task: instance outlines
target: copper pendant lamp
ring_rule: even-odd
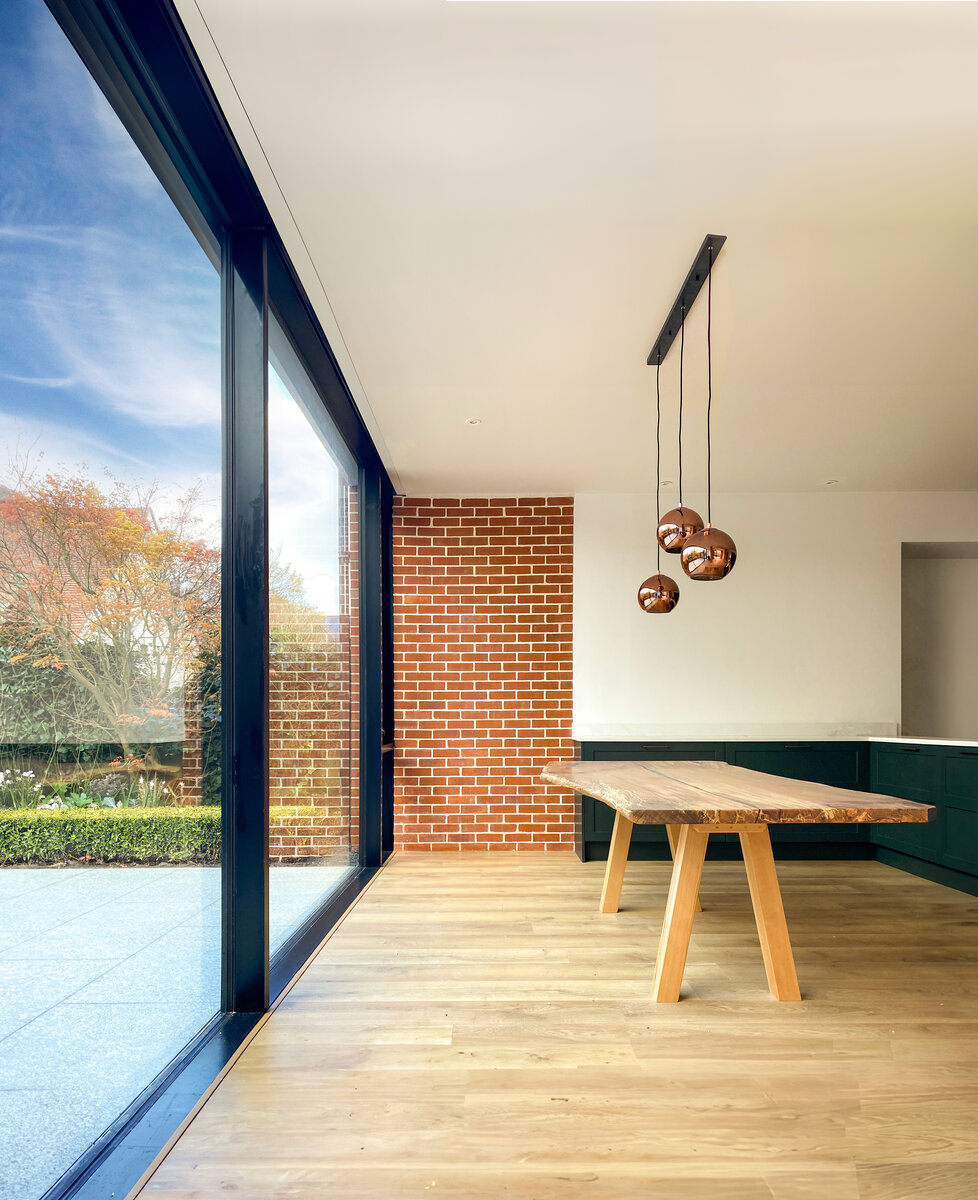
[[[705,527],[686,538],[681,550],[681,565],[687,576],[692,580],[715,581],[725,578],[734,567],[737,557],[736,545],[730,535],[712,526],[711,435],[712,380],[711,329],[712,305],[712,272],[713,252],[710,246],[707,280],[707,367],[708,389],[707,424],[707,522]]]
[[[659,518],[661,405],[659,386],[659,368],[657,363],[656,378],[656,399],[657,409],[656,432],[656,512],[657,518],[656,573],[645,580],[638,590],[638,602],[643,611],[656,614],[669,613],[675,608],[679,601],[680,594],[678,585],[674,579],[660,572],[661,542],[657,531],[662,528]]]
[[[656,573],[643,582],[638,591],[638,601],[641,608],[648,613],[669,613],[675,608],[679,601],[680,594],[678,584],[670,577],[660,573]]]
[[[684,325],[686,313],[683,306],[681,310],[679,388],[679,472],[678,476],[679,490],[679,506],[672,509],[658,519],[656,534],[658,544],[668,553],[679,554],[689,538],[704,528],[703,520],[695,510],[683,505],[683,465],[682,442],[683,401]],[[657,364],[657,404],[658,400],[658,374],[659,364]],[[657,461],[657,497],[659,484],[658,477],[659,470]]]
[[[707,525],[705,529],[689,538],[682,550],[681,564],[689,579],[711,581],[722,579],[732,570],[737,558],[736,546],[732,538],[725,532]]]

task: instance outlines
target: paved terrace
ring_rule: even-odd
[[[218,1010],[220,999],[220,869],[216,867],[0,868],[0,1164],[0,1200],[32,1200],[41,1195]],[[318,865],[271,867],[271,942],[275,948],[344,873],[342,867]]]

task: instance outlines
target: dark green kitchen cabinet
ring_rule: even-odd
[[[582,742],[579,746],[580,758],[587,761],[714,760],[782,776],[862,790],[869,790],[869,754],[866,742],[805,742]],[[865,857],[870,853],[867,826],[802,824],[771,827],[771,837],[782,854],[793,857]],[[583,860],[606,859],[615,815],[611,809],[595,799],[582,795],[579,802],[576,847]],[[669,853],[665,830],[662,825],[636,826],[632,836],[630,857],[667,858]],[[709,858],[740,858],[739,840],[735,834],[717,834],[710,836]]]
[[[964,748],[944,748],[942,758],[942,800],[941,817],[944,827],[943,865],[978,876],[978,749]]]
[[[872,790],[933,805],[937,811],[936,819],[925,825],[877,825],[873,827],[872,840],[876,845],[952,871],[978,877],[978,748],[960,747],[923,743],[875,743],[872,748]],[[953,876],[945,880],[941,880],[954,884]]]
[[[640,761],[669,760],[673,761],[724,760],[723,743],[671,742],[585,742],[580,744],[580,757],[587,761]],[[614,819],[614,810],[590,796],[581,796],[578,821],[580,827],[577,849],[584,861],[607,858]],[[633,829],[630,857],[665,858],[670,857],[664,825],[639,825]]]
[[[872,743],[871,748],[871,779],[872,791],[932,805],[937,808],[937,818],[928,823],[877,824],[872,827],[872,840],[874,844],[934,863],[941,862],[944,850],[945,830],[942,795],[942,766],[943,748],[918,744],[890,743]]]
[[[978,895],[978,748],[945,746],[931,742],[799,741],[770,742],[580,742],[578,757],[591,761],[642,760],[714,760],[789,778],[897,796],[935,806],[937,817],[929,823],[860,825],[810,824],[771,826],[771,836],[779,858],[861,858],[877,856],[890,864]],[[583,860],[607,858],[614,817],[612,810],[592,797],[578,797],[576,848]],[[664,859],[670,856],[664,826],[636,826],[632,837],[631,857]],[[736,835],[712,835],[709,856],[717,860],[741,857]]]
[[[734,765],[779,776],[863,791],[869,790],[869,762],[868,745],[864,742],[843,742],[793,741],[789,742],[741,743],[729,741],[726,745],[726,761]],[[809,843],[841,845],[866,845],[868,841],[867,827],[853,824],[806,824],[771,825],[771,840],[775,847]]]

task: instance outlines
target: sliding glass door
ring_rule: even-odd
[[[221,1002],[221,728],[220,715],[221,507],[221,282],[216,241],[200,244],[41,0],[5,0],[0,7],[0,205],[0,890],[0,1200],[32,1200],[47,1190],[218,1012]]]
[[[359,789],[358,505],[358,467],[327,414],[321,397],[275,316],[269,322],[268,405],[269,601],[269,912],[271,953],[358,868]]]
[[[384,468],[266,209],[170,3],[122,0],[3,0],[0,12],[0,802],[0,1200],[124,1195],[388,850],[381,810],[381,686],[392,687],[382,648],[381,549],[391,490]]]

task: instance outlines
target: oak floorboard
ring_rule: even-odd
[[[139,1194],[164,1200],[199,1200],[229,1193],[239,1200],[420,1200],[440,1194],[453,1200],[645,1200],[963,1200],[978,1193],[978,900],[873,862],[784,862],[778,868],[805,999],[781,1006],[768,994],[742,863],[711,863],[702,880],[704,909],[693,926],[681,1005],[654,1005],[648,995],[670,873],[669,863],[631,862],[626,907],[614,918],[594,912],[603,863],[581,864],[572,855],[399,856],[378,876],[165,1156]]]

